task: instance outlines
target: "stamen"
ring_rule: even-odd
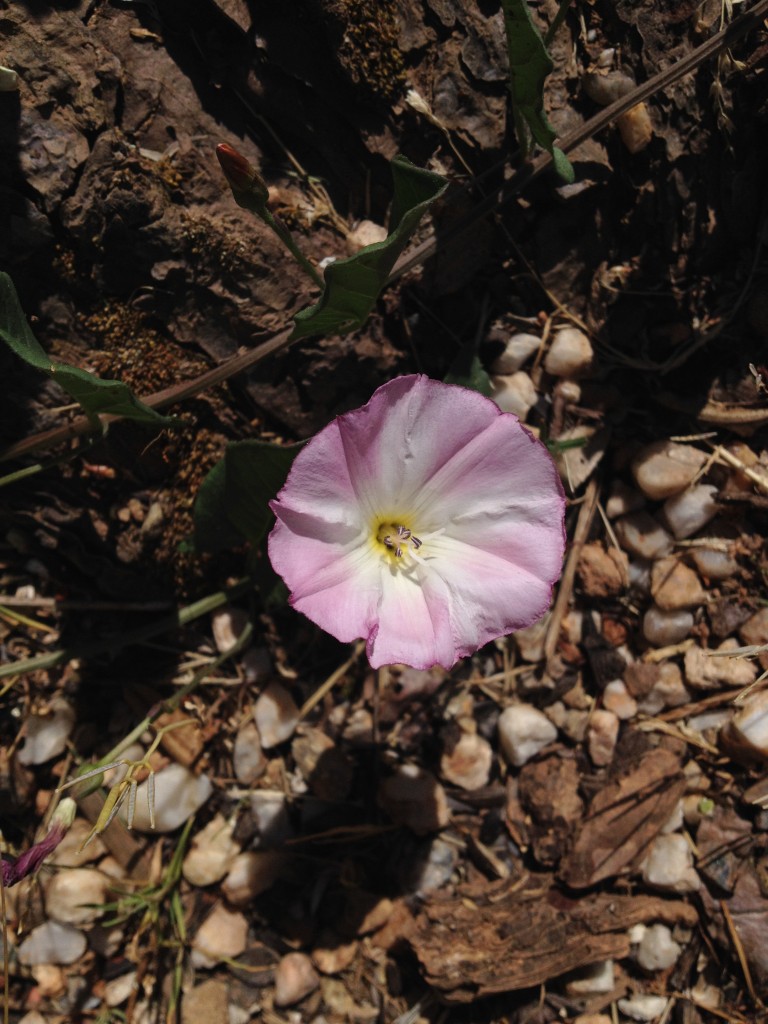
[[[376,535],[379,542],[392,552],[396,559],[402,559],[407,550],[408,543],[412,548],[411,554],[422,546],[422,541],[418,538],[407,528],[400,524],[382,523]]]

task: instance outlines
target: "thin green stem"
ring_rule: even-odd
[[[21,468],[0,478],[0,488],[45,471],[57,465],[69,462],[82,455],[94,446],[98,438],[84,442],[74,450],[52,459]],[[103,434],[103,425],[99,423],[99,432]],[[91,418],[87,420],[92,427]]]
[[[319,288],[325,288],[323,279],[315,268],[299,249],[287,228],[264,206],[258,211],[258,215],[263,221],[275,234],[292,255],[298,264]]]
[[[89,643],[76,644],[71,647],[0,666],[0,679],[35,671],[48,669],[74,658],[90,658],[107,653],[114,653],[116,649],[141,642],[163,633],[185,625],[216,609],[247,592],[254,584],[248,576],[227,589],[217,592],[144,626],[131,630],[118,636]]]
[[[171,713],[179,708],[181,704],[200,684],[205,678],[242,650],[250,640],[253,630],[252,624],[248,623],[238,637],[234,645],[208,664],[199,669],[188,683],[176,690],[169,698],[155,706],[127,735],[96,763],[87,766],[87,771],[91,772],[102,765],[106,766],[119,760],[121,754],[142,736],[146,731],[161,715]],[[78,799],[90,794],[101,787],[102,776],[97,776],[93,779],[89,779],[87,787],[78,792]]]

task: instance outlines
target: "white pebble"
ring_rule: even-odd
[[[622,547],[632,555],[648,560],[660,558],[670,553],[673,548],[673,537],[648,513],[641,510],[619,518],[615,523],[615,532]]]
[[[731,546],[729,545],[728,550],[719,550],[714,548],[698,547],[692,549],[691,556],[700,574],[711,581],[716,582],[732,577],[739,569],[739,565],[735,558],[730,554]]]
[[[638,709],[637,701],[630,695],[623,680],[617,679],[609,682],[605,687],[603,695],[603,702],[606,709],[612,712],[620,720],[628,720],[634,717]]]
[[[178,763],[172,763],[155,774],[154,797],[155,828],[157,832],[164,833],[173,831],[179,827],[207,801],[213,791],[213,784],[205,774],[196,775]],[[133,828],[141,832],[152,832],[148,803],[149,781],[145,780],[138,787],[136,798]],[[127,800],[119,812],[124,821],[127,813]]]
[[[618,70],[614,70],[606,74],[600,74],[593,72],[586,72],[581,80],[584,91],[589,98],[602,106],[606,106],[625,95],[635,87],[634,79],[625,73]]]
[[[86,868],[77,868],[59,871],[49,882],[46,894],[46,909],[51,918],[61,922],[72,924],[83,924],[95,922],[105,912],[99,905],[105,903],[107,895],[106,880],[98,870]]]
[[[250,786],[265,772],[268,762],[262,750],[259,732],[254,722],[249,721],[240,728],[235,739],[233,754],[233,765],[236,778],[241,785]]]
[[[534,663],[541,661],[544,655],[544,645],[550,620],[550,613],[546,613],[541,619],[529,626],[514,633],[514,639],[520,655],[523,661]]]
[[[386,227],[369,220],[365,219],[358,222],[354,228],[348,233],[346,241],[347,248],[351,255],[356,254],[361,248],[384,241],[388,233]]]
[[[83,844],[88,838],[91,832],[91,826],[84,818],[76,818],[62,840],[47,860],[47,864],[70,868],[80,868],[91,862],[98,860],[106,854],[107,848],[99,836],[94,836],[86,848],[82,849]]]
[[[17,758],[22,765],[29,766],[42,764],[61,754],[64,750],[75,723],[75,712],[71,705],[61,697],[54,697],[48,707],[30,715],[25,721],[26,734],[24,744],[18,751]]]
[[[615,975],[614,964],[612,960],[605,960],[578,971],[577,976],[570,979],[566,985],[566,992],[572,996],[581,996],[606,993],[613,991],[615,983]]]
[[[661,663],[659,676],[649,693],[642,700],[639,705],[639,710],[645,714],[654,715],[665,708],[678,707],[689,703],[691,699],[690,694],[683,683],[682,672],[675,662],[670,661]]]
[[[707,738],[707,733],[711,734],[709,738],[714,739],[714,734],[718,730],[726,725],[729,720],[731,712],[726,708],[721,709],[706,711],[697,715],[691,716],[687,721],[688,729],[700,734],[703,738]]]
[[[535,404],[538,398],[535,387],[529,375],[522,370],[508,376],[495,376],[491,379],[493,400],[503,412],[515,414],[521,421],[525,421],[530,410]]]
[[[258,729],[263,749],[269,749],[284,742],[291,737],[299,720],[299,710],[287,689],[278,683],[272,683],[260,695],[254,707],[254,720]]]
[[[285,854],[274,851],[248,851],[238,855],[222,885],[222,893],[231,905],[237,907],[246,907],[255,897],[268,890],[276,882],[288,860]]]
[[[20,963],[29,966],[40,964],[70,964],[76,962],[85,954],[87,943],[85,935],[70,925],[50,920],[32,930],[19,947],[18,956]]]
[[[233,839],[234,821],[227,821],[218,813],[205,827],[194,836],[191,847],[182,864],[182,873],[185,879],[193,885],[203,887],[211,885],[221,880],[226,874],[240,851],[240,847]]]
[[[442,777],[452,784],[468,791],[472,791],[484,787],[488,782],[493,761],[493,753],[490,743],[475,732],[462,732],[456,743],[449,746],[442,755],[440,767]]]
[[[419,895],[423,895],[441,888],[449,881],[455,870],[458,860],[458,852],[456,846],[438,836],[431,841],[429,848],[429,854],[425,859],[423,855],[414,858],[405,883],[409,891]]]
[[[676,539],[680,540],[690,537],[707,524],[718,513],[718,506],[714,498],[719,493],[716,487],[709,485],[697,485],[671,497],[664,503],[663,510],[666,521]]]
[[[733,717],[723,730],[723,737],[728,746],[756,759],[768,758],[768,691],[764,690],[751,697],[738,709]]]
[[[646,612],[643,619],[643,635],[650,644],[661,647],[677,644],[687,637],[694,624],[694,618],[692,612],[685,610],[664,610],[652,605]]]
[[[638,487],[650,500],[662,500],[679,493],[690,485],[706,461],[706,454],[690,446],[664,440],[652,443],[641,450],[632,461],[632,471]]]
[[[541,340],[538,336],[526,333],[516,333],[509,339],[502,354],[496,358],[491,368],[493,373],[499,375],[515,374],[524,364],[539,348]]]
[[[244,952],[247,942],[248,922],[241,913],[229,909],[222,903],[217,903],[199,927],[193,941],[191,958],[193,966],[197,968],[211,968],[224,959],[232,959]]]
[[[275,986],[274,997],[275,1006],[282,1007],[291,1006],[303,999],[318,987],[321,979],[315,970],[309,957],[299,952],[291,952],[282,957],[275,970],[274,981]]]
[[[539,709],[527,704],[517,704],[506,708],[499,717],[498,724],[499,739],[502,753],[507,762],[520,768],[545,747],[557,738],[557,729],[547,717]]]
[[[643,878],[646,884],[662,890],[681,893],[698,891],[700,885],[700,879],[693,866],[693,856],[689,843],[682,834],[669,834],[656,837],[642,866]]]
[[[640,510],[645,505],[645,498],[640,492],[619,481],[614,481],[605,507],[606,514],[612,520],[624,515]]]
[[[110,980],[104,984],[104,999],[106,1004],[110,1007],[116,1007],[127,1001],[137,988],[137,971],[130,971]]]
[[[686,681],[689,685],[705,689],[718,689],[722,686],[746,686],[754,682],[758,671],[757,665],[753,660],[742,657],[714,657],[698,646],[694,646],[686,651],[684,659],[684,666]],[[733,651],[740,646],[736,638],[728,638],[716,650],[720,652]]]
[[[667,1007],[668,999],[663,996],[636,994],[631,997],[618,1000],[618,1008],[620,1012],[634,1020],[642,1022],[651,1022],[660,1017]]]
[[[587,734],[589,755],[594,765],[601,767],[608,765],[612,760],[618,736],[620,723],[616,714],[606,709],[598,709],[591,716]]]
[[[677,803],[674,810],[665,824],[661,828],[660,833],[665,835],[674,833],[682,829],[684,821],[684,810],[683,801],[681,798]]]
[[[580,329],[573,327],[559,329],[555,334],[551,346],[544,360],[544,368],[550,375],[560,377],[576,377],[582,375],[590,370],[593,362],[594,354],[590,339]]]
[[[597,67],[603,69],[611,67],[615,56],[616,50],[612,47],[602,50],[597,59]]]
[[[224,653],[234,647],[243,631],[247,626],[249,619],[248,613],[244,609],[228,606],[213,613],[211,621],[214,642],[219,653]]]
[[[255,823],[258,829],[262,846],[280,846],[293,835],[293,827],[290,819],[287,796],[281,791],[275,790],[257,789],[250,794],[250,810]]]

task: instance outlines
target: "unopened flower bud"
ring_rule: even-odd
[[[15,885],[24,878],[36,872],[46,857],[50,855],[62,840],[74,821],[77,805],[73,799],[63,798],[52,816],[50,828],[46,836],[24,853],[12,864],[3,859],[0,863],[3,887],[7,887]]]
[[[236,200],[239,205],[249,207],[255,203],[260,206],[264,206],[268,199],[268,191],[265,183],[257,171],[249,161],[232,147],[225,143],[216,146],[216,154],[223,172]]]

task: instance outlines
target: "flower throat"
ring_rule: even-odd
[[[383,545],[397,559],[401,559],[410,546],[415,551],[421,547],[422,541],[403,525],[386,522],[380,525],[376,534],[376,540]]]

